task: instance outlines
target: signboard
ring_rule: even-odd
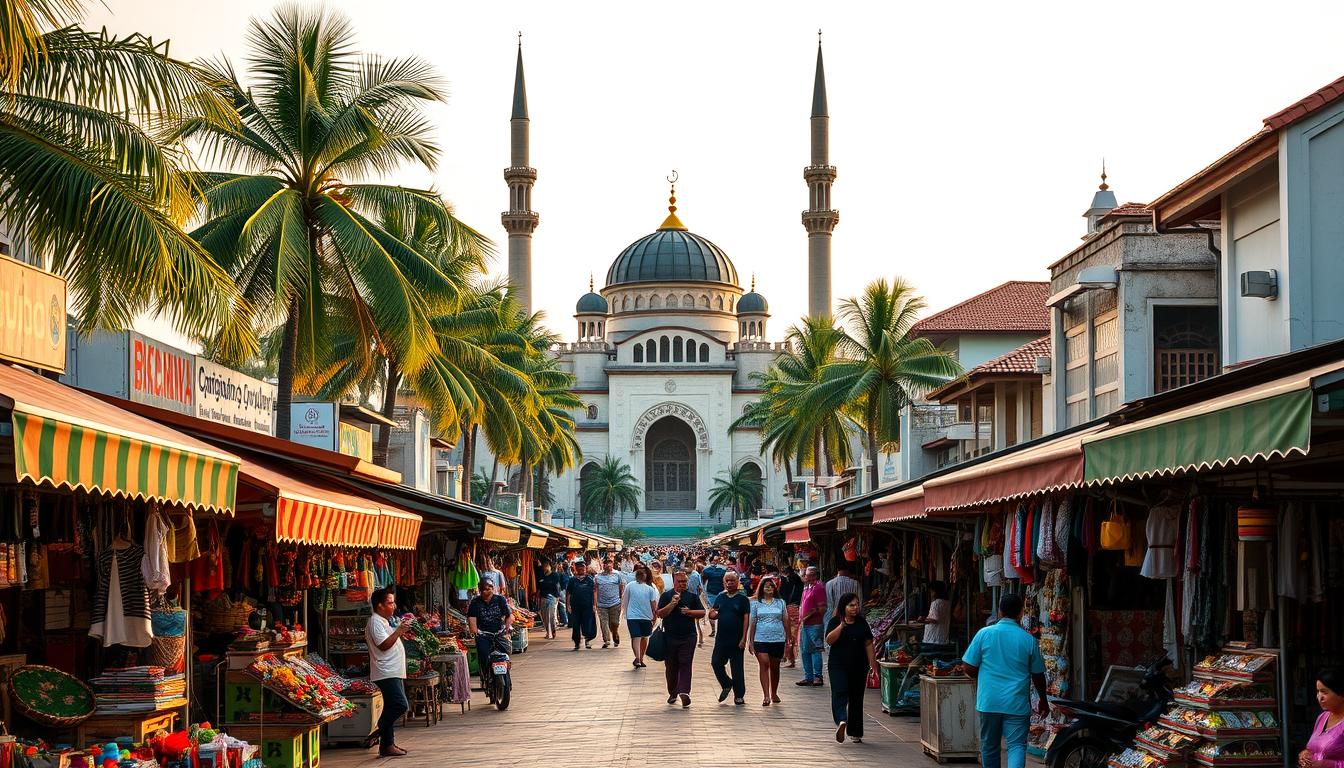
[[[195,359],[195,415],[199,418],[274,436],[275,428],[274,410],[277,387],[270,384],[225,367],[198,355]]]
[[[195,356],[137,333],[129,332],[129,366],[128,400],[191,415],[196,415],[193,376]]]
[[[372,461],[373,453],[372,433],[368,430],[359,428],[342,422],[339,426],[339,435],[340,441],[338,449],[341,453],[357,457],[366,461]]]
[[[289,439],[294,442],[327,450],[336,450],[337,445],[338,421],[336,404],[329,402],[309,402],[305,403],[291,403],[290,408],[291,412],[290,417],[291,422]]]
[[[63,278],[6,257],[0,257],[0,359],[7,360],[51,371],[64,372],[66,367],[66,285]]]

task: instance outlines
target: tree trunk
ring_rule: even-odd
[[[824,435],[821,442],[825,462],[826,476],[834,476],[834,468],[829,444]]]
[[[497,476],[499,467],[499,462],[498,457],[494,457],[492,461],[492,466],[489,481],[489,486],[486,493],[485,502],[485,506],[491,506],[495,497]]]
[[[869,473],[870,487],[864,490],[875,490],[878,486],[879,469],[877,459],[877,412],[876,403],[870,398],[866,410],[867,420],[866,429],[867,447],[871,464]]]
[[[459,479],[459,484],[461,489],[460,498],[470,503],[475,501],[472,496],[472,485],[474,478],[474,426],[469,430],[465,427],[461,428],[462,451],[462,475]]]
[[[786,482],[788,486],[788,491],[791,496],[793,490],[794,478],[791,464],[787,460],[783,462],[786,475]]]
[[[277,371],[277,437],[289,440],[291,425],[291,405],[293,398],[293,387],[296,370],[299,327],[299,308],[297,299],[291,298],[287,311],[287,317],[282,338]]]
[[[394,358],[389,357],[387,364],[387,374],[384,389],[383,404],[381,412],[384,417],[391,419],[395,411],[399,386],[401,379],[399,368]],[[373,459],[375,464],[387,468],[387,462],[392,428],[380,423],[378,427],[378,438],[373,449]]]

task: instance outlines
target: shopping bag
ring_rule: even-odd
[[[866,682],[866,687],[870,689],[876,689],[881,687],[880,674],[875,670],[870,670]]]
[[[660,624],[652,633],[648,641],[648,645],[644,655],[658,662],[665,661],[667,654],[667,643],[665,633],[663,628]]]
[[[1100,534],[1100,541],[1102,549],[1109,550],[1126,550],[1130,543],[1130,529],[1128,520],[1119,512],[1117,503],[1113,501],[1111,513],[1108,519],[1102,523]]]

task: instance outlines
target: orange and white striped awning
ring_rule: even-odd
[[[337,485],[315,478],[310,474],[299,477],[295,471],[246,455],[240,465],[240,483],[275,498],[277,540],[310,545],[397,549],[415,549],[422,520],[420,516],[340,490]]]

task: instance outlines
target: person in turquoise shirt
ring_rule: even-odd
[[[1043,659],[1036,639],[1019,624],[1024,605],[1021,595],[1009,593],[1003,596],[998,605],[1000,620],[978,631],[961,660],[976,685],[976,707],[978,715],[981,747],[981,765],[987,768],[1001,768],[1001,741],[1007,745],[1009,768],[1025,768],[1030,710],[1030,687],[1036,686],[1039,699],[1037,711],[1042,717],[1049,713]]]

